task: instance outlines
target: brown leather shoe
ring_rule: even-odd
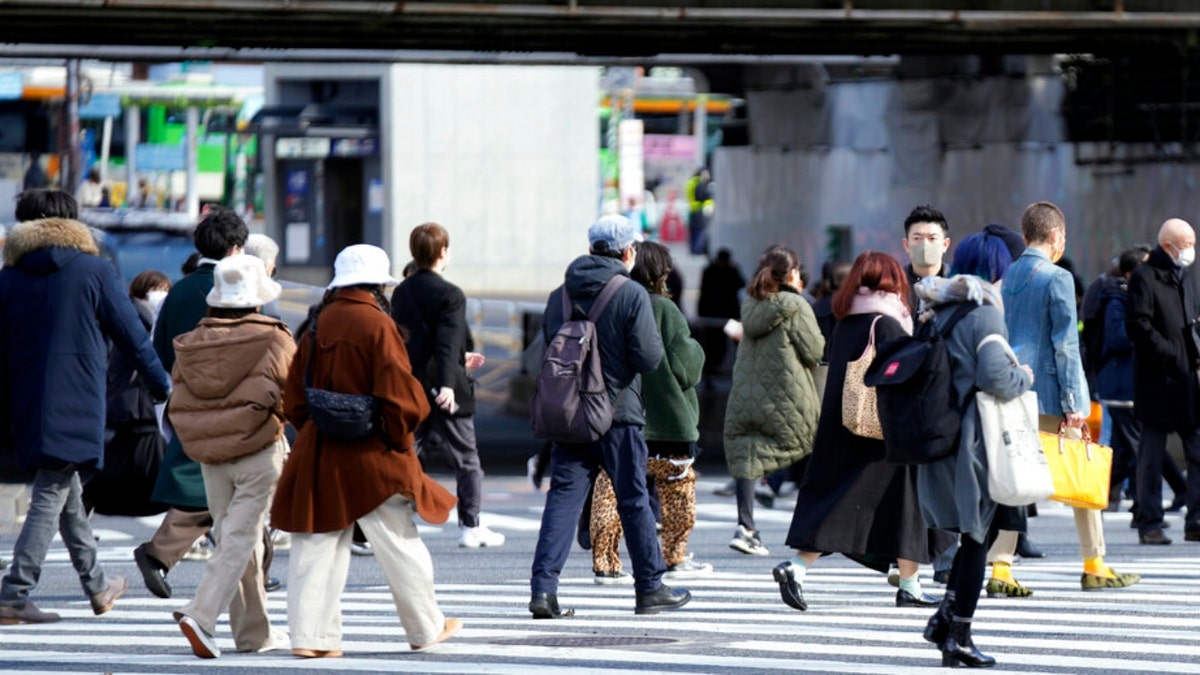
[[[120,598],[126,591],[128,587],[128,583],[125,577],[121,576],[115,576],[110,581],[106,589],[90,598],[92,608],[95,615],[101,615],[109,611],[113,606],[116,600]]]
[[[455,618],[446,618],[443,631],[432,641],[423,645],[410,644],[411,650],[419,651],[427,649],[446,640],[458,632],[463,626],[463,620]]]
[[[57,613],[40,611],[32,602],[27,601],[23,607],[0,606],[0,625],[14,625],[22,623],[38,624],[43,623],[52,623],[61,621],[61,617]]]

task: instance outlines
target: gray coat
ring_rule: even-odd
[[[997,507],[987,490],[988,466],[976,407],[973,396],[963,415],[958,452],[942,460],[918,467],[917,484],[922,514],[930,527],[959,532],[983,544]],[[976,346],[989,334],[1007,335],[1002,310],[990,304],[983,304],[968,314],[954,327],[946,342],[952,364],[954,389],[960,402],[973,387],[1002,398],[1013,398],[1028,390],[1032,384],[1030,376],[1012,364],[1000,345],[990,342],[976,355]],[[949,303],[938,307],[934,320],[939,327],[946,322],[958,303]]]

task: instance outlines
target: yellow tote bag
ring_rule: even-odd
[[[1082,440],[1067,438],[1062,427],[1057,434],[1039,432],[1041,443],[1054,483],[1054,494],[1049,498],[1072,506],[1090,509],[1105,509],[1108,503],[1112,460],[1112,448],[1091,442],[1090,433],[1085,425]]]

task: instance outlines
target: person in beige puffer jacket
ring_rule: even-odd
[[[280,286],[270,279],[261,260],[239,253],[220,260],[214,270],[214,287],[206,298],[210,313],[193,331],[175,337],[174,393],[168,406],[169,419],[187,455],[200,463],[217,546],[192,601],[173,614],[197,657],[214,659],[220,655],[214,636],[217,617],[228,605],[234,641],[238,651],[265,651],[286,647],[283,636],[273,636],[267,614],[261,563],[263,552],[262,529],[282,467],[287,446],[283,436],[283,390],[296,346],[284,322],[258,314],[257,309],[280,296]]]

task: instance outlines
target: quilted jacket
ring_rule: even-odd
[[[725,452],[731,475],[737,478],[756,478],[796,462],[811,453],[821,404],[809,369],[817,364],[824,349],[824,341],[809,302],[787,287],[763,300],[747,297],[742,306],[743,338],[738,347],[724,426]]]

